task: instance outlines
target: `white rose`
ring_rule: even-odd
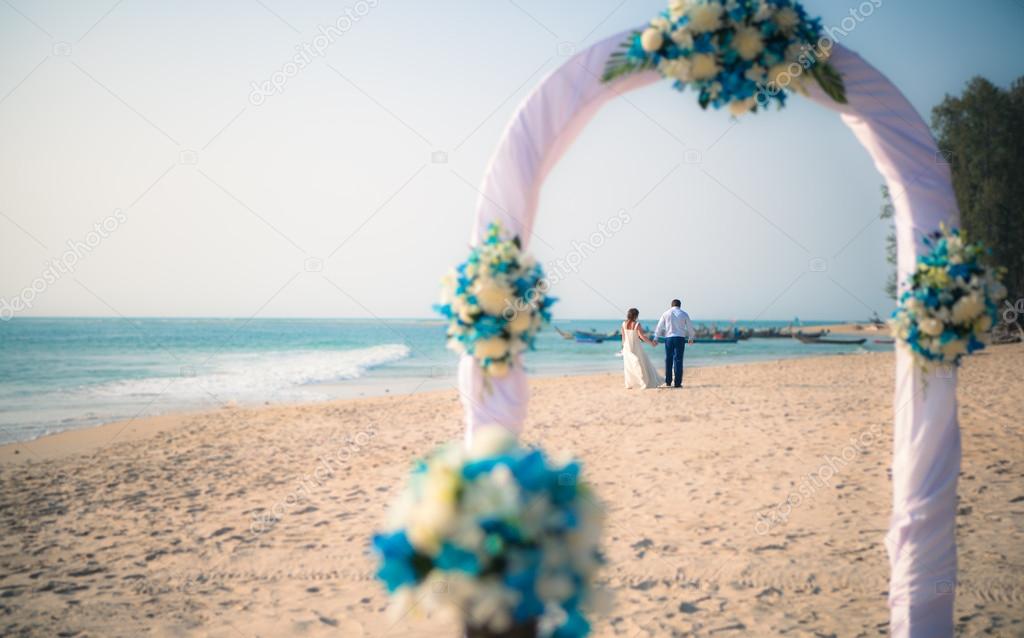
[[[730,103],[729,106],[730,113],[734,116],[739,116],[748,113],[757,103],[756,98],[752,97],[742,100],[735,100]]]
[[[476,342],[474,348],[474,354],[477,359],[499,359],[503,357],[508,353],[509,345],[507,340],[499,336],[495,336],[487,339],[481,340]]]
[[[793,8],[789,7],[783,7],[776,12],[774,16],[774,20],[776,24],[783,33],[787,34],[791,33],[800,22],[799,16]]]
[[[775,10],[774,6],[769,4],[766,2],[761,2],[758,7],[758,9],[753,18],[754,21],[759,23],[771,18]]]
[[[742,59],[749,61],[757,57],[764,49],[764,42],[758,29],[750,27],[745,27],[738,30],[732,42],[733,46]]]
[[[784,56],[787,63],[800,63],[800,56],[805,53],[805,49],[803,45],[795,43],[790,45],[785,49]]]
[[[469,324],[473,322],[475,317],[479,312],[480,308],[473,304],[467,303],[461,298],[457,298],[453,305],[460,319],[464,323]]]
[[[941,346],[941,352],[946,359],[952,359],[959,355],[966,354],[967,350],[966,343],[960,339],[955,339],[950,341],[949,341]]]
[[[802,74],[799,70],[795,75],[790,73],[790,65],[786,64],[778,64],[771,67],[768,72],[768,82],[770,87],[775,90],[780,91],[786,89],[797,90],[801,90]]]
[[[487,367],[487,371],[491,376],[500,378],[506,376],[510,369],[510,364],[506,361],[501,360],[497,361],[492,361]]]
[[[690,77],[690,72],[691,66],[689,60],[681,57],[674,60],[664,59],[659,63],[659,70],[665,77],[679,80],[685,82],[689,81]]]
[[[511,334],[516,335],[526,332],[531,327],[531,313],[527,311],[517,311],[511,321],[509,321],[506,327]]]
[[[409,540],[412,545],[429,553],[433,553],[439,550],[441,539],[455,519],[455,499],[459,481],[458,477],[452,468],[442,465],[433,465],[428,468],[424,481],[422,496],[411,512],[409,528]]]
[[[495,425],[489,425],[474,430],[468,453],[468,459],[475,460],[499,455],[511,449],[516,444],[516,437],[508,430],[503,427]]]
[[[691,7],[688,12],[690,19],[688,25],[691,30],[696,33],[700,33],[717,29],[720,25],[723,8],[720,4],[714,3],[709,4],[702,4]]]
[[[978,292],[961,297],[953,306],[952,313],[952,321],[956,324],[966,324],[971,322],[981,314],[985,308],[984,299]]]
[[[755,62],[744,74],[745,78],[753,82],[760,84],[763,80],[766,72],[764,67],[756,63]]]
[[[691,61],[691,75],[694,80],[702,80],[709,79],[717,75],[720,69],[714,56],[709,54],[697,54],[692,56]]]
[[[687,0],[669,0],[668,6],[670,14],[673,20],[677,20],[685,14],[688,4]]]
[[[513,293],[510,285],[502,279],[488,277],[479,279],[472,285],[471,292],[476,298],[479,305],[487,315],[500,316],[508,306]]]
[[[919,321],[919,326],[920,330],[923,334],[935,337],[942,334],[944,327],[942,322],[933,318],[924,318]]]
[[[664,40],[663,34],[661,30],[653,27],[649,27],[642,32],[641,39],[641,45],[645,52],[652,53],[657,51],[662,47]]]
[[[455,289],[457,285],[457,273],[453,270],[447,273],[442,279],[442,283],[441,304],[449,304],[453,302],[455,298]]]
[[[688,29],[684,27],[681,27],[671,32],[670,37],[676,45],[682,48],[692,48],[693,44],[693,39],[692,35]]]

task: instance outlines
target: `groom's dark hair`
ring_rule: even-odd
[[[680,308],[681,306],[681,301],[678,299],[673,299],[670,306]]]

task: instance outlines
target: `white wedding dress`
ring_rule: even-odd
[[[643,343],[639,337],[638,331],[635,327],[627,330],[625,321],[621,326],[622,339],[622,355],[624,368],[625,388],[630,389],[637,388],[642,389],[657,388],[659,384],[659,376],[657,371],[642,347]]]

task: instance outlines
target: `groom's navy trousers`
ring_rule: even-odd
[[[686,341],[685,337],[674,336],[665,338],[665,381],[666,385],[673,385],[676,387],[681,387],[683,379],[683,360]],[[673,368],[674,370],[674,384],[673,381]]]

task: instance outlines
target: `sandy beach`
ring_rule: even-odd
[[[16,636],[456,636],[456,627],[414,616],[389,620],[383,588],[375,581],[367,541],[412,461],[420,453],[461,434],[461,409],[454,389],[429,393],[255,409],[231,408],[112,424],[0,447],[0,634]],[[893,355],[876,353],[690,369],[684,391],[624,391],[619,374],[534,380],[531,411],[523,439],[577,454],[609,509],[606,545],[609,563],[600,580],[615,598],[611,614],[594,619],[595,636],[871,636],[887,634],[887,560],[883,544],[888,514]],[[1024,636],[1024,436],[1020,416],[1024,401],[1024,345],[996,347],[965,362],[959,388],[964,453],[957,524],[961,573],[955,616],[960,635]],[[798,505],[784,506],[790,494],[800,494]]]

